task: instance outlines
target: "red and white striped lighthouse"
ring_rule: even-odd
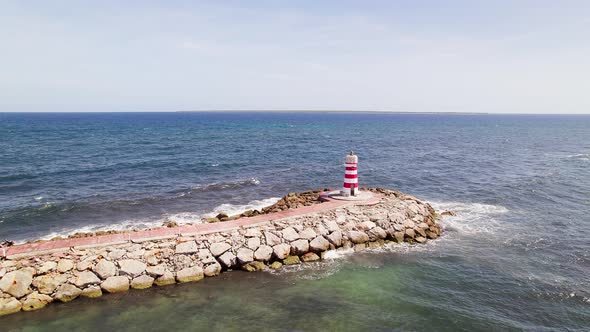
[[[345,173],[343,189],[340,193],[344,196],[357,196],[358,192],[358,176],[357,172],[358,158],[352,151],[346,156],[345,163]]]

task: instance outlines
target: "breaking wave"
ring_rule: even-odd
[[[190,192],[198,192],[215,191],[231,189],[236,189],[251,186],[255,186],[260,184],[260,179],[253,177],[248,179],[228,182],[216,182],[204,185],[198,185],[190,188]]]
[[[570,159],[585,161],[590,161],[590,154],[586,153],[588,154],[580,154],[568,155],[567,158]]]
[[[259,210],[265,207],[275,204],[280,198],[278,196],[264,199],[252,201],[246,204],[229,204],[225,203],[217,206],[210,211],[198,212],[185,212],[163,215],[157,218],[151,219],[132,219],[126,220],[112,224],[99,224],[85,225],[80,227],[64,229],[58,231],[54,231],[40,238],[43,240],[47,240],[58,237],[66,237],[78,233],[90,233],[102,231],[114,231],[137,230],[160,227],[166,222],[174,222],[180,225],[201,223],[201,219],[214,216],[222,212],[231,215],[236,215],[248,210]],[[31,238],[25,240],[35,240]]]
[[[453,212],[456,216],[443,216],[443,226],[446,231],[457,232],[464,234],[494,233],[501,227],[499,219],[497,217],[508,212],[508,208],[498,205],[494,205],[479,203],[449,202],[429,202],[438,213],[449,211]]]

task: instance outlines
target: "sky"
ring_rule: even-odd
[[[590,1],[501,0],[423,1],[317,1],[177,1],[61,1],[0,0],[0,112],[178,111],[197,110],[337,110],[427,112],[555,113],[590,113]]]

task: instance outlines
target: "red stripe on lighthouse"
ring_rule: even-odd
[[[353,187],[358,188],[358,183],[344,183],[343,186],[345,188],[351,188]]]
[[[345,178],[352,179],[356,178],[359,176],[356,174],[345,174]]]

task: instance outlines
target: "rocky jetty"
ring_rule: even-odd
[[[351,203],[334,209],[285,217],[271,218],[266,222],[249,227],[240,227],[231,231],[223,231],[191,236],[179,235],[173,238],[152,239],[84,248],[74,247],[51,253],[0,257],[0,315],[40,309],[52,302],[68,302],[80,297],[98,297],[106,293],[124,292],[130,289],[143,289],[151,287],[198,281],[206,277],[213,277],[225,271],[237,269],[248,271],[260,271],[268,268],[278,269],[285,265],[303,264],[322,259],[326,251],[347,248],[358,250],[375,247],[394,242],[424,243],[429,239],[435,239],[442,233],[437,221],[437,215],[432,207],[412,197],[396,191],[381,189],[369,189],[381,198],[371,205]],[[289,195],[273,205],[257,213],[273,213],[318,204],[321,190]]]

